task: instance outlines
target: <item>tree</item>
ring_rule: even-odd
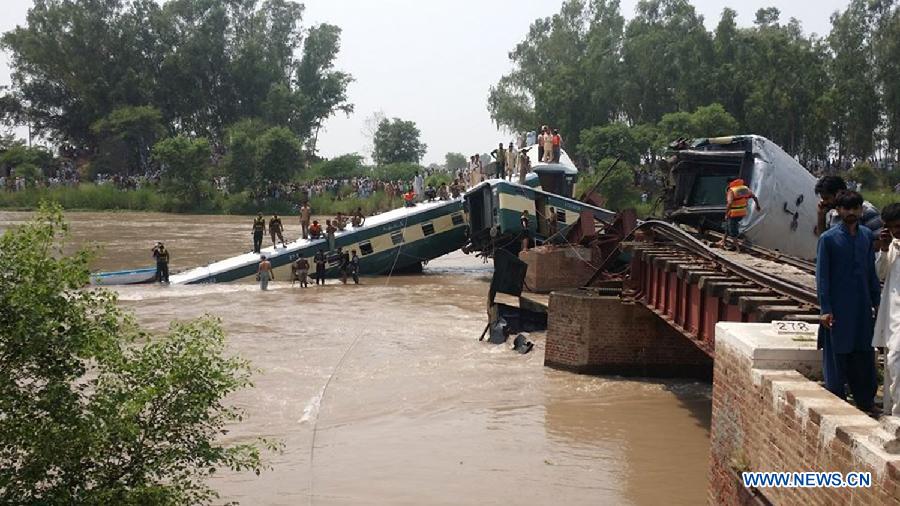
[[[706,106],[698,107],[691,116],[691,125],[693,133],[699,137],[716,137],[736,134],[738,130],[738,126],[737,122],[732,115],[725,111],[721,104],[716,103]]]
[[[220,323],[210,318],[174,325],[162,336],[142,332],[131,315],[118,308],[115,292],[82,289],[88,283],[90,254],[83,250],[71,255],[63,253],[66,226],[58,208],[43,207],[33,222],[5,231],[0,241],[0,357],[0,488],[0,502],[20,504],[185,504],[208,503],[216,496],[204,480],[220,468],[261,471],[259,444],[222,444],[221,437],[226,425],[241,419],[241,411],[225,403],[226,396],[250,385],[250,366],[243,358],[225,356],[226,345]]]
[[[91,126],[91,130],[99,138],[99,153],[96,162],[103,172],[119,172],[123,167],[126,174],[145,172],[149,169],[152,148],[165,132],[160,111],[154,107],[144,106],[135,107],[128,106],[118,108]]]
[[[621,155],[624,161],[635,164],[640,163],[642,153],[630,126],[620,122],[616,122],[601,126],[593,127],[582,132],[580,136],[582,142],[577,147],[578,154],[588,160],[601,160],[607,158],[615,158]]]
[[[289,128],[299,139],[309,139],[325,119],[338,112],[350,112],[346,91],[352,77],[333,68],[339,48],[340,29],[331,25],[302,26],[303,6],[290,0],[170,0],[164,3],[145,0],[40,0],[29,11],[26,24],[4,34],[0,43],[11,55],[13,89],[9,95],[22,106],[15,120],[31,122],[37,134],[47,134],[80,148],[96,149],[101,140],[90,127],[119,108],[149,106],[161,112],[163,124],[170,133],[205,137],[219,145],[228,127],[246,118],[262,118],[274,125]]]
[[[661,136],[667,143],[679,138],[691,138],[695,137],[693,118],[689,112],[682,111],[664,114],[657,127]]]
[[[497,124],[516,131],[534,130],[542,124],[558,127],[570,145],[577,146],[581,130],[613,120],[619,111],[620,63],[624,19],[620,14],[618,0],[566,0],[556,15],[535,20],[530,27],[528,34],[509,55],[514,68],[489,90],[488,109],[492,118]]]
[[[358,177],[364,175],[368,169],[362,164],[363,158],[360,154],[350,153],[317,163],[312,168],[312,175],[315,177],[344,178]]]
[[[455,152],[448,152],[445,156],[445,161],[444,168],[450,171],[454,171],[458,169],[467,167],[468,161],[465,155]]]
[[[257,184],[265,186],[268,182],[277,183],[282,183],[290,180],[299,169],[302,159],[302,146],[290,130],[283,127],[273,127],[266,131],[258,140],[258,165]]]
[[[607,158],[594,163],[597,170],[579,182],[579,186],[587,191],[595,186],[602,176],[606,175],[597,189],[605,201],[604,206],[613,210],[621,210],[634,203],[638,196],[638,191],[634,183],[634,170],[627,162],[621,161],[607,174],[607,169],[615,163],[615,158]]]
[[[201,181],[206,180],[210,158],[210,147],[208,142],[205,138],[193,139],[183,136],[177,136],[160,141],[153,147],[153,158],[162,166],[163,180],[168,191],[182,199],[195,198],[199,191]]]
[[[383,119],[379,124],[375,134],[373,158],[376,164],[383,165],[397,163],[411,163],[418,164],[426,151],[427,145],[420,141],[420,132],[413,121],[405,121],[395,117],[391,120]]]
[[[227,130],[226,137],[227,154],[224,161],[224,166],[230,190],[237,192],[253,187],[255,181],[259,180],[258,173],[258,140],[262,133],[267,129],[266,125],[258,120],[246,119],[233,125]]]

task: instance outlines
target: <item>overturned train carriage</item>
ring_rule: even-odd
[[[741,235],[753,243],[791,255],[809,259],[815,257],[817,238],[814,231],[816,223],[817,199],[814,190],[816,179],[799,163],[774,143],[763,137],[751,135],[698,139],[689,147],[675,150],[671,159],[670,185],[665,200],[665,216],[672,221],[708,229],[723,230],[726,204],[726,190],[729,182],[737,177],[743,179],[759,199],[762,211],[751,204],[740,226]]]

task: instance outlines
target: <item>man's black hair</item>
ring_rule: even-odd
[[[814,190],[817,195],[836,195],[839,191],[848,189],[847,188],[846,182],[839,176],[826,175],[819,179],[816,184]]]
[[[837,208],[849,209],[862,207],[863,199],[861,195],[855,191],[845,190],[841,190],[835,195],[834,206]]]
[[[886,225],[888,222],[900,220],[900,203],[895,202],[887,205],[881,212],[882,222]]]

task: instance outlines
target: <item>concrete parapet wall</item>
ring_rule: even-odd
[[[712,372],[712,360],[684,336],[673,329],[659,317],[642,305],[623,303],[617,296],[604,296],[591,289],[573,289],[554,292],[550,295],[545,365],[581,373],[655,377],[684,377],[710,379]]]
[[[519,258],[528,264],[525,280],[528,289],[537,293],[547,293],[556,290],[583,286],[591,277],[596,270],[589,264],[593,263],[591,250],[582,246],[562,247],[542,246],[530,250],[519,252]]]
[[[769,324],[735,323],[719,322],[716,327],[716,356],[714,370],[710,466],[709,503],[717,505],[771,504],[778,505],[855,505],[900,504],[900,455],[889,453],[885,448],[893,450],[900,425],[895,417],[886,417],[876,421],[830,393],[803,374],[814,376],[820,372],[821,351],[815,350],[815,341],[800,341],[774,333]],[[868,488],[767,488],[748,490],[740,481],[741,471],[808,472],[871,472],[873,485]]]

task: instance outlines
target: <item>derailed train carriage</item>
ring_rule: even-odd
[[[798,162],[770,140],[756,135],[738,135],[727,137],[699,139],[672,152],[669,187],[664,200],[664,216],[671,221],[706,229],[723,230],[726,205],[726,189],[731,180],[741,177],[757,196],[761,205],[761,210],[752,205],[748,206],[748,214],[741,222],[739,230],[745,238],[756,244],[791,255],[811,259],[815,257],[817,240],[815,232],[818,201],[814,191],[816,178]]]
[[[576,200],[572,196],[579,172],[565,152],[561,152],[560,161],[551,163],[537,161],[537,150],[533,147],[529,151],[532,161],[532,172],[527,176],[525,186],[496,178],[480,183],[466,193],[464,199],[469,225],[468,230],[469,240],[464,251],[479,251],[489,253],[498,248],[504,248],[514,252],[518,250],[523,232],[520,219],[523,211],[529,211],[529,234],[537,245],[552,239],[549,227],[551,207],[556,216],[557,224],[556,239],[561,240],[583,211],[587,210],[600,220],[611,221],[616,213]]]

